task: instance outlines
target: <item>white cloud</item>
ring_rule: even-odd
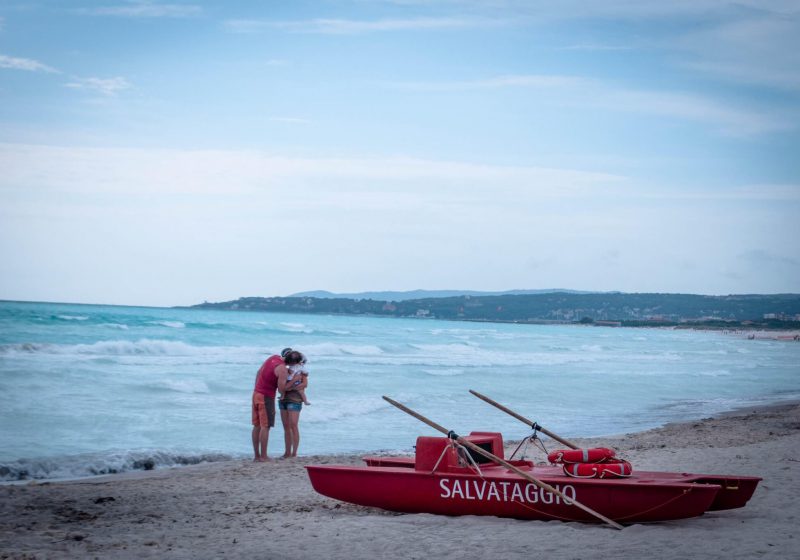
[[[649,198],[669,200],[702,201],[778,202],[791,203],[800,203],[800,184],[751,184],[732,187],[703,189],[695,188],[691,190],[678,190],[667,187],[655,187],[651,189],[644,196]]]
[[[178,18],[193,17],[201,14],[203,10],[200,6],[196,5],[182,4],[163,4],[158,2],[147,0],[129,0],[126,4],[120,5],[99,7],[79,10],[79,12],[87,15],[106,16],[141,18]]]
[[[522,190],[542,196],[577,196],[623,182],[623,178],[615,175],[577,170],[523,166],[503,166],[397,157],[375,158],[294,158],[253,151],[189,150],[161,150],[78,148],[9,144],[0,144],[0,166],[4,171],[0,184],[0,190],[23,187],[50,191],[84,193],[110,192],[134,194],[149,193],[250,193],[279,188],[295,189],[299,185],[324,191],[344,186],[365,192],[387,187],[401,191],[412,189],[426,190],[432,185],[455,189],[487,188],[497,192]]]
[[[797,61],[797,54],[800,50],[800,17],[772,16],[728,22],[686,35],[669,45],[684,50],[691,57],[683,62],[685,66],[707,74],[743,83],[800,91],[800,65]]]
[[[761,185],[749,185],[732,189],[728,195],[732,198],[750,200],[800,202],[800,184],[765,184]]]
[[[308,119],[301,118],[295,117],[270,117],[269,120],[274,122],[278,122],[290,124],[309,124],[312,122]]]
[[[552,75],[504,75],[484,79],[456,81],[428,82],[401,82],[387,83],[386,85],[393,88],[417,91],[451,91],[485,89],[495,89],[513,87],[548,88],[578,86],[586,82],[583,78],[574,76]]]
[[[108,96],[112,96],[131,87],[131,85],[124,77],[102,78],[91,77],[89,78],[77,78],[64,85],[74,89],[89,90],[98,92]]]
[[[514,75],[474,80],[431,82],[402,82],[385,84],[389,87],[421,91],[450,91],[484,89],[520,88],[552,89],[558,92],[557,103],[585,107],[598,107],[614,111],[654,115],[710,124],[722,134],[745,137],[793,129],[797,127],[796,119],[787,118],[786,112],[770,112],[736,106],[724,101],[707,96],[688,93],[663,91],[651,91],[622,87],[613,84],[579,76],[555,75]]]
[[[648,91],[607,87],[599,91],[593,102],[600,106],[619,111],[657,115],[710,124],[726,135],[745,137],[771,133],[796,128],[796,124],[784,114],[772,113],[734,106],[723,101],[705,96],[687,93]]]
[[[272,29],[282,29],[287,31],[301,33],[345,35],[380,32],[474,28],[506,25],[510,23],[508,20],[459,17],[430,17],[426,18],[364,20],[342,19],[326,19],[322,18],[296,21],[280,21],[260,19],[237,19],[225,21],[225,25],[230,31],[240,33],[253,33],[266,31]]]
[[[557,50],[572,51],[624,51],[631,50],[635,47],[630,46],[612,45],[593,43],[585,44],[577,44],[561,47]]]
[[[637,41],[671,53],[680,52],[683,58],[674,62],[709,76],[745,83],[800,91],[800,67],[797,63],[797,54],[800,50],[800,4],[795,0],[565,0],[558,2],[547,0],[446,0],[434,2],[408,0],[400,3],[411,6],[435,6],[445,12],[480,14],[488,20],[500,16],[517,25],[544,25],[577,19],[593,22],[600,31],[607,22],[625,22],[626,26],[637,25],[645,26],[637,35]],[[591,51],[624,50],[629,46],[589,42],[563,47],[559,50]]]
[[[797,259],[794,204],[764,204],[756,214],[748,201],[727,205],[723,212],[713,199],[653,204],[623,177],[577,170],[400,158],[330,158],[288,157],[257,151],[113,149],[0,144],[0,242],[4,243],[5,288],[6,297],[45,299],[73,297],[80,301],[176,305],[211,298],[222,289],[233,297],[263,290],[263,278],[269,278],[271,294],[295,292],[307,288],[291,275],[274,275],[274,256],[289,252],[304,256],[304,281],[340,291],[354,286],[447,286],[470,280],[471,287],[521,285],[652,291],[748,292],[796,291],[796,274],[760,275],[759,258]],[[722,281],[717,271],[748,260],[736,257],[750,248],[769,247],[770,254],[748,254],[751,263],[738,282]],[[78,289],[68,293],[40,279],[72,277]],[[688,254],[699,268],[688,274],[682,268]],[[591,286],[574,284],[592,270]],[[241,284],[245,278],[260,278],[259,283]],[[698,236],[698,228],[715,234]]]
[[[0,68],[5,68],[18,70],[31,71],[35,72],[39,71],[51,73],[59,73],[59,71],[49,66],[35,60],[23,58],[13,57],[5,55],[0,55]]]
[[[783,256],[763,249],[754,249],[740,254],[738,257],[742,260],[757,264],[771,264],[790,265],[794,267],[800,267],[800,261],[796,258]]]
[[[386,0],[393,4],[436,6],[442,8],[450,7],[459,10],[480,11],[486,13],[496,13],[513,14],[517,17],[526,16],[537,19],[580,19],[595,18],[640,19],[690,17],[721,17],[739,13],[770,12],[778,14],[796,14],[800,10],[796,0],[672,0],[668,1],[658,0],[563,0],[556,2],[549,0],[433,0]]]

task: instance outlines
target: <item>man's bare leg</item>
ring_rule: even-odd
[[[259,461],[262,462],[270,461],[267,454],[269,433],[270,429],[268,425],[267,427],[261,427],[259,436],[260,452],[260,456]]]
[[[259,448],[260,440],[260,426],[254,425],[252,431],[252,440],[254,452],[254,461],[259,461],[260,457],[260,446]]]

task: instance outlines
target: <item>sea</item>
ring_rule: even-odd
[[[250,402],[256,371],[268,356],[290,345],[308,357],[310,405],[302,410],[300,455],[411,451],[418,435],[438,435],[433,429],[382,400],[385,394],[454,432],[501,431],[507,439],[521,439],[531,434],[531,428],[471,395],[469,389],[477,390],[563,437],[601,436],[645,430],[670,422],[699,419],[733,409],[800,400],[800,343],[789,341],[754,339],[720,332],[673,329],[514,324],[375,317],[41,303],[0,302],[0,482],[70,479],[252,457]],[[280,420],[270,436],[269,452],[273,457],[284,453]]]

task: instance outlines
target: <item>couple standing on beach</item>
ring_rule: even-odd
[[[280,391],[281,397],[278,404],[284,430],[285,448],[283,458],[296,457],[300,438],[298,425],[300,412],[304,403],[309,404],[305,397],[304,389],[307,385],[308,372],[304,369],[305,359],[303,354],[291,348],[285,348],[280,355],[272,355],[262,365],[257,373],[252,400],[252,422],[253,426],[252,437],[255,462],[268,462],[267,449],[270,428],[274,427],[275,419],[275,396]]]

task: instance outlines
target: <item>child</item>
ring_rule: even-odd
[[[310,405],[311,403],[306,399],[305,388],[296,388],[303,383],[303,376],[305,376],[306,386],[309,373],[306,367],[306,359],[303,355],[302,361],[298,364],[291,365],[287,366],[288,371],[287,380],[287,391],[292,390],[298,391],[305,405]]]

